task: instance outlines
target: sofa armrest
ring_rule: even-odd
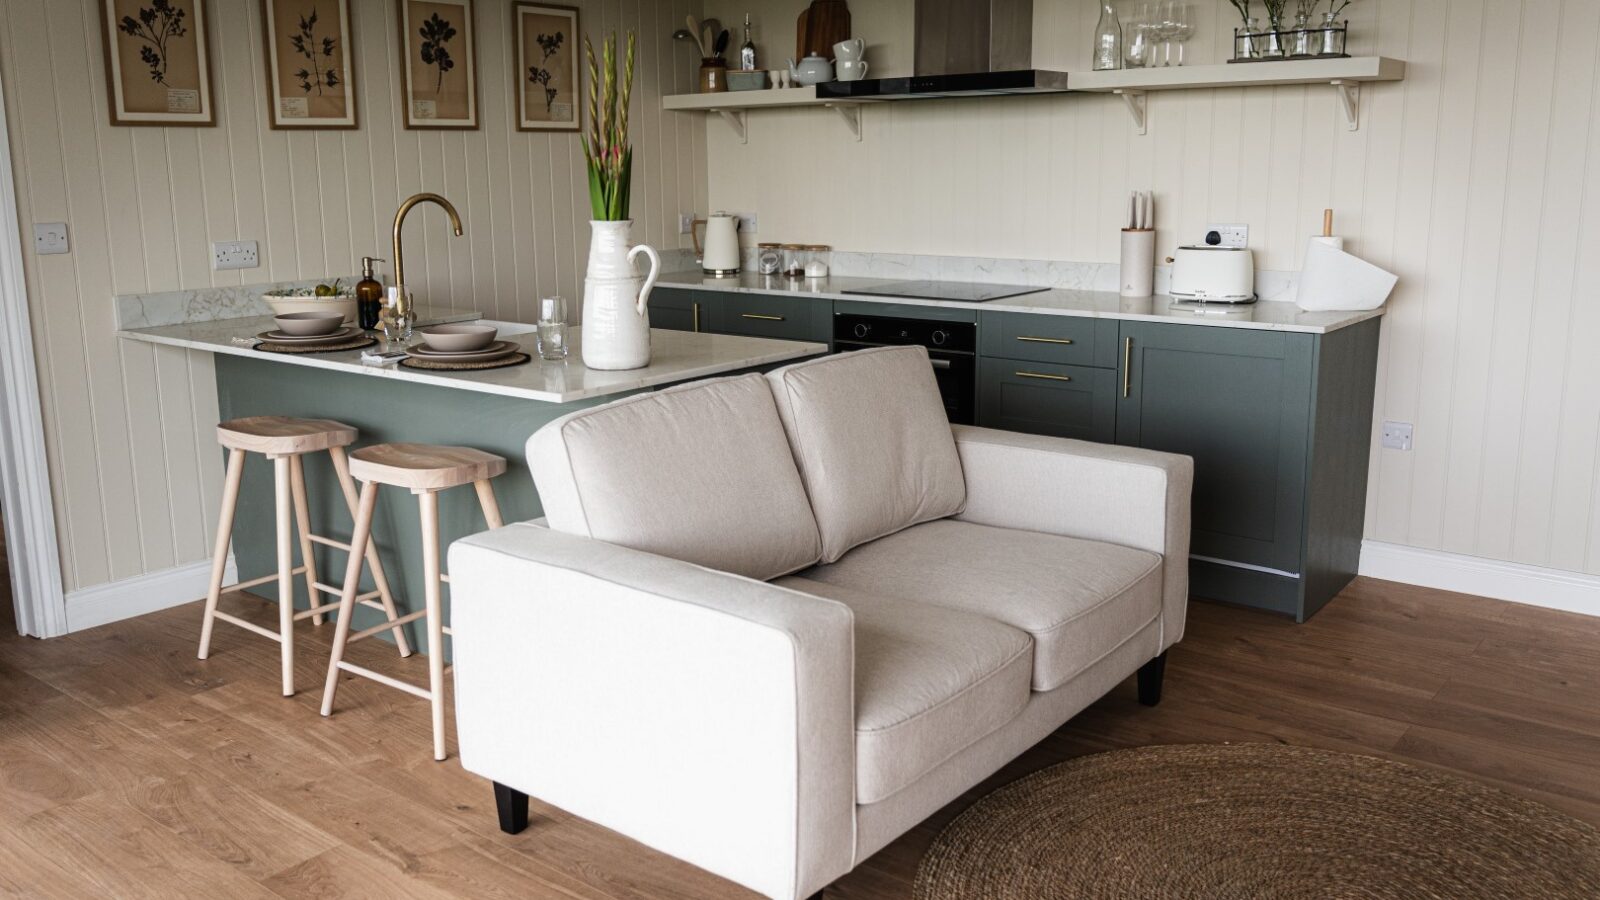
[[[458,541],[450,549],[456,716],[462,766],[773,897],[807,896],[852,867],[854,848],[853,614],[842,603],[600,541],[521,523]]]
[[[957,425],[953,429],[966,481],[967,499],[961,521],[1104,541],[1151,551],[1163,555],[1163,607],[1161,645],[1163,651],[1182,637],[1186,612],[1193,462],[1190,457],[1155,451]]]

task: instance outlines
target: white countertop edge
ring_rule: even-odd
[[[402,368],[397,364],[382,366],[360,363],[358,350],[325,355],[315,354],[264,354],[245,344],[223,344],[156,334],[135,330],[117,331],[122,339],[322,369],[343,373],[395,379],[440,387],[557,404],[627,393],[636,390],[727,374],[749,368],[800,359],[827,353],[826,344],[758,338],[747,339],[775,345],[773,350],[743,357],[738,364],[716,363],[664,372],[656,375],[559,393],[470,380],[471,371],[452,374],[438,374],[416,369]],[[538,366],[541,362],[535,357],[528,365]]]
[[[940,307],[984,311],[1067,316],[1247,329],[1326,334],[1385,314],[1386,306],[1372,310],[1304,311],[1285,301],[1259,301],[1244,308],[1294,308],[1298,314],[1313,315],[1325,314],[1337,318],[1336,322],[1318,325],[1283,322],[1268,322],[1226,318],[1225,312],[1235,307],[1216,303],[1200,311],[1183,310],[1184,314],[1161,314],[1036,306],[1008,303],[1005,299],[976,303],[884,296],[869,296],[820,290],[753,287],[731,280],[719,284],[695,272],[689,276],[662,276],[656,286],[660,288],[702,290],[734,293],[897,305]],[[857,276],[849,276],[854,282],[883,284],[897,279]],[[1027,296],[1050,292],[1090,295],[1110,292],[1077,291],[1050,288]],[[1167,301],[1172,298],[1159,296],[1151,299]]]

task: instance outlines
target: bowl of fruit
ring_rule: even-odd
[[[297,313],[338,311],[343,313],[346,324],[355,322],[357,312],[357,302],[353,289],[342,285],[342,279],[336,279],[330,283],[319,283],[313,286],[269,290],[262,294],[275,316],[279,316]]]

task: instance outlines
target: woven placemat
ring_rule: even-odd
[[[314,345],[310,346],[300,345],[281,344],[264,341],[256,345],[255,349],[262,352],[292,354],[321,353],[361,349],[374,345],[378,342],[376,338],[368,336],[362,336],[346,342],[329,345]]]
[[[1038,900],[1042,898],[1545,898],[1560,900],[1600,897],[1600,830],[1544,805],[1461,777],[1382,759],[1275,744],[1157,746],[1092,755],[1049,767],[989,794],[952,821],[924,856],[913,887],[913,900]]]
[[[443,371],[487,370],[520,365],[531,361],[531,354],[519,352],[497,359],[473,362],[455,362],[428,360],[415,357],[407,357],[400,362],[400,366],[422,370]]]

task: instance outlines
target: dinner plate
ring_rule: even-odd
[[[264,341],[277,344],[294,345],[311,345],[329,343],[337,343],[351,340],[361,335],[362,330],[354,326],[346,326],[337,331],[327,335],[311,336],[292,336],[276,330],[260,333],[257,337]]]
[[[446,352],[433,350],[421,345],[409,349],[408,354],[416,358],[442,362],[472,362],[493,360],[521,351],[520,345],[513,341],[500,340],[485,348],[476,351]]]

